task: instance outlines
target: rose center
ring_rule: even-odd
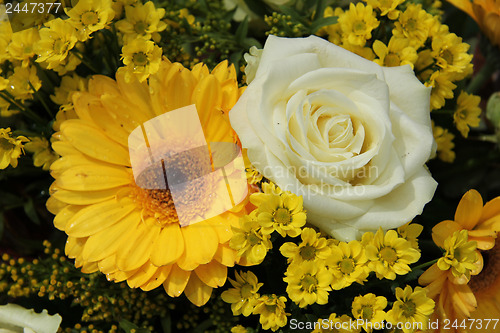
[[[349,258],[344,258],[339,264],[339,269],[345,274],[349,274],[353,272],[354,270],[354,263],[353,259]]]
[[[308,245],[303,247],[299,250],[301,257],[305,260],[311,260],[315,258],[316,249],[312,246]]]
[[[397,255],[396,251],[393,248],[389,247],[385,247],[380,250],[380,257],[385,261],[391,264],[396,262],[398,258]]]
[[[279,208],[274,212],[273,217],[274,222],[275,222],[281,225],[288,225],[291,221],[291,215],[288,209],[284,208]]]

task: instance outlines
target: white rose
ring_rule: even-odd
[[[399,227],[421,213],[425,204],[431,200],[437,185],[426,168],[425,163],[435,148],[430,119],[430,89],[420,83],[409,66],[384,68],[318,37],[298,38],[281,38],[270,36],[266,43],[254,78],[230,113],[230,120],[255,168],[283,189],[302,196],[309,221],[338,239],[348,241],[359,237],[364,231],[373,231],[381,227],[387,229]]]
[[[56,333],[58,330],[62,319],[59,314],[51,315],[48,314],[47,310],[44,310],[40,313],[35,313],[33,309],[27,309],[15,304],[0,305],[0,333]]]

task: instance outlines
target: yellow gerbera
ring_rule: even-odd
[[[150,189],[138,186],[134,179],[128,143],[130,133],[147,121],[172,110],[195,104],[207,142],[236,142],[237,138],[230,126],[227,114],[240,96],[234,66],[228,66],[227,61],[220,63],[211,73],[204,64],[198,64],[191,71],[179,64],[163,60],[158,72],[142,83],[133,78],[127,83],[122,69],[117,72],[116,81],[108,77],[96,75],[89,81],[88,92],[76,92],[73,97],[77,119],[62,120],[59,131],[54,136],[53,149],[62,157],[51,165],[51,173],[55,180],[51,187],[51,194],[46,207],[55,214],[54,225],[68,234],[65,252],[83,272],[102,271],[110,280],[118,282],[126,280],[130,287],[139,287],[144,290],[150,290],[162,285],[170,297],[177,297],[184,292],[190,301],[199,306],[207,303],[213,288],[221,286],[226,282],[227,267],[235,264],[236,252],[229,247],[233,226],[238,226],[239,217],[246,214],[246,199],[231,210],[201,222],[181,227],[169,189]],[[207,188],[191,188],[184,191],[186,200]],[[145,170],[138,178],[155,181],[155,171]],[[149,147],[156,147],[160,144],[149,138]],[[214,204],[208,200],[199,204],[205,208]],[[180,164],[178,172],[185,170]]]

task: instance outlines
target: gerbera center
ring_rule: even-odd
[[[400,307],[404,316],[407,318],[413,317],[416,313],[416,305],[413,301],[409,300],[405,301],[407,302],[403,302],[403,303]]]
[[[288,209],[284,208],[279,208],[274,212],[273,217],[274,222],[275,222],[281,225],[288,225],[291,221],[292,217]]]
[[[301,256],[304,260],[311,260],[315,258],[316,250],[316,248],[310,245],[307,245],[300,248],[299,252]]]
[[[390,247],[385,247],[380,250],[380,258],[387,262],[391,264],[396,262],[398,258],[397,255],[396,251],[392,248]]]
[[[343,260],[339,262],[339,268],[343,274],[349,274],[353,272],[355,267],[353,259],[349,258],[344,258]]]
[[[83,13],[81,17],[81,22],[86,26],[90,26],[95,25],[99,23],[99,18],[96,12],[92,11],[88,11],[84,13]]]

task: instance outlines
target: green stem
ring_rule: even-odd
[[[41,97],[34,87],[30,81],[28,81],[28,83],[33,90],[35,92],[33,93],[35,97],[39,100],[44,108],[47,112],[51,118],[54,118],[54,116],[50,109],[43,98]]]
[[[34,121],[39,123],[40,124],[45,124],[45,121],[39,116],[31,110],[18,103],[15,99],[15,97],[11,95],[8,91],[1,91],[0,94],[0,98],[2,98],[8,102],[12,105],[16,106],[22,113],[22,114],[27,116],[33,120]]]
[[[99,71],[91,64],[85,59],[84,58],[82,54],[77,51],[73,49],[70,51],[86,66],[91,70],[95,72],[95,73],[99,73]]]
[[[440,258],[438,258],[431,261],[427,262],[426,262],[417,266],[413,267],[412,266],[412,270],[422,269],[432,265],[436,263]]]
[[[496,66],[496,65],[495,61],[490,58],[486,60],[486,61],[482,68],[474,76],[468,85],[466,89],[467,92],[475,94],[480,88],[482,88],[485,83],[491,76]]]

